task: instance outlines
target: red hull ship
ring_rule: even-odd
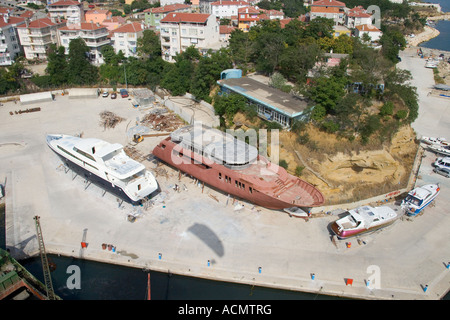
[[[324,204],[324,198],[320,191],[310,184],[294,176],[287,173],[285,169],[271,162],[263,156],[259,155],[257,149],[237,139],[233,136],[205,126],[192,125],[174,131],[170,136],[160,142],[153,150],[153,154],[166,163],[186,173],[211,186],[236,197],[248,200],[254,204],[271,209],[283,209],[295,207],[315,207]]]

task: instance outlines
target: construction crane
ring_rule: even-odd
[[[46,288],[47,298],[50,300],[55,300],[57,299],[53,288],[50,271],[49,264],[46,253],[45,248],[42,232],[40,224],[40,219],[39,215],[34,217],[36,228],[36,230],[39,247],[40,254],[42,265],[44,277],[45,286]]]

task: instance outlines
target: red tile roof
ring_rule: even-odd
[[[189,8],[192,6],[185,4],[175,3],[177,4],[172,4],[161,7],[154,8],[150,8],[143,11],[145,12],[158,13],[164,13],[178,10],[183,9]]]
[[[224,1],[219,1],[213,2],[212,1],[211,6],[231,6],[235,5],[236,6],[241,5],[249,6],[249,3],[245,1],[240,1],[222,0]]]
[[[238,8],[238,14],[246,13],[253,14],[260,14],[260,11],[254,7],[248,6],[250,7],[246,7]]]
[[[34,12],[32,11],[26,10],[28,11],[26,11],[21,14],[20,13],[20,17],[27,18],[29,18],[33,16],[34,14]]]
[[[113,30],[112,33],[135,33],[139,32],[143,30],[141,25],[142,24],[137,22],[133,22],[131,23],[127,23]]]
[[[106,28],[106,26],[99,24],[88,22],[82,22],[79,27],[77,26],[76,28],[74,25],[68,26],[64,26],[58,29],[61,30],[98,30],[104,28]]]
[[[68,0],[61,0],[56,2],[55,2],[49,5],[50,6],[76,6],[80,5],[80,2],[76,1]]]
[[[362,8],[364,7],[359,6],[352,9],[351,9],[347,12],[347,16],[354,17],[367,17],[365,18],[371,17],[371,15],[366,13],[366,11]]]
[[[171,13],[167,15],[159,22],[186,22],[201,23],[205,23],[207,20],[211,15],[210,14],[190,13]]]
[[[373,25],[369,25],[365,24],[363,25],[359,25],[355,27],[360,31],[371,32],[380,32],[380,30],[374,26]]]
[[[314,12],[323,13],[338,13],[340,12],[340,8],[338,7],[312,7],[311,5],[311,12],[316,13]]]
[[[19,23],[23,23],[25,22],[25,18],[21,17],[8,17],[8,21],[6,23],[5,20],[4,21],[3,16],[0,16],[0,28],[3,27],[10,25],[15,25]]]
[[[34,20],[29,22],[28,26],[28,28],[32,28],[39,29],[51,26],[55,26],[66,22],[63,20],[62,19],[60,23],[56,23],[52,22],[50,18],[42,18],[40,19]],[[17,27],[20,28],[25,28],[27,27],[24,23],[23,25]]]
[[[318,0],[320,1],[315,1],[311,6],[311,8],[315,6],[319,6],[338,7],[345,7],[345,3],[339,1],[333,0]]]
[[[93,10],[89,10],[85,12],[86,15],[93,14],[108,14],[108,12],[111,13],[109,10],[105,9],[91,9]]]
[[[236,27],[227,25],[220,25],[219,28],[219,33],[222,34],[229,34],[236,29]]]

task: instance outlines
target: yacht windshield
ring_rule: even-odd
[[[408,195],[405,200],[405,201],[417,206],[420,206],[422,204],[422,200],[416,198],[416,197],[409,195]]]

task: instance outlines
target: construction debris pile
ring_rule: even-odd
[[[139,162],[146,160],[146,156],[145,156],[133,146],[127,145],[124,148],[124,152],[131,158]]]
[[[35,107],[37,108],[33,108],[24,110],[14,111],[14,114],[11,110],[10,113],[9,111],[10,115],[17,114],[28,113],[32,112],[36,112],[41,111],[41,108],[39,107]]]
[[[142,118],[141,124],[150,128],[157,131],[162,131],[171,132],[185,125],[183,120],[178,117],[175,113],[168,112],[165,108],[159,108],[153,110]]]
[[[104,126],[104,129],[109,128],[113,128],[119,123],[124,120],[126,120],[123,118],[118,116],[112,112],[108,111],[104,111],[100,113],[100,119],[101,117],[100,126]]]

